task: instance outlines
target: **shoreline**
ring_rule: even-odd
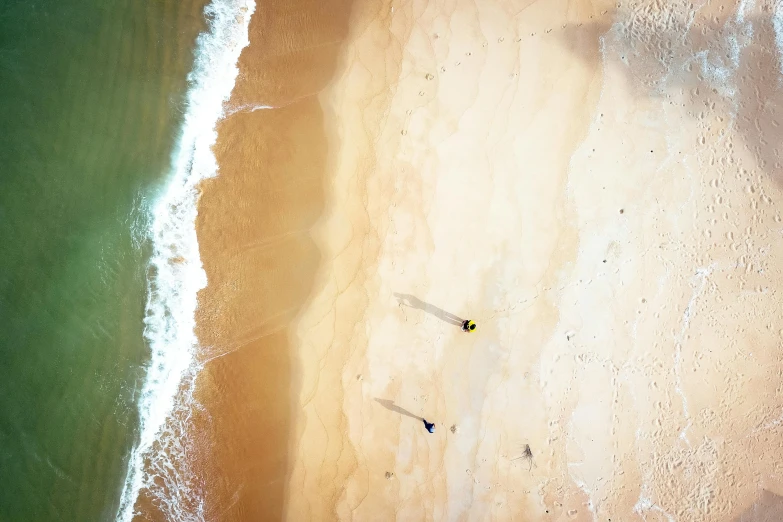
[[[215,152],[221,175],[202,184],[197,225],[200,245],[209,284],[199,295],[197,332],[205,362],[196,395],[205,412],[194,424],[194,431],[203,434],[197,473],[210,479],[205,504],[210,508],[210,519],[274,520],[283,518],[291,459],[289,448],[293,435],[297,367],[296,346],[290,329],[310,296],[321,255],[308,232],[320,218],[324,208],[324,187],[328,178],[327,122],[316,94],[330,81],[350,15],[349,3],[327,6],[319,2],[276,2],[259,3],[250,24],[250,44],[239,60],[240,75],[227,108],[228,117],[220,122]]]
[[[253,12],[253,0],[214,0],[203,8],[209,19],[207,30],[198,35],[194,51],[194,63],[188,78],[184,117],[170,160],[168,183],[151,209],[150,238],[152,252],[149,262],[144,324],[144,337],[151,352],[138,401],[139,434],[131,449],[116,515],[118,520],[129,522],[143,513],[156,513],[165,520],[178,518],[191,507],[169,501],[173,490],[193,504],[198,504],[198,487],[189,480],[181,481],[188,471],[186,456],[181,454],[181,445],[187,438],[187,409],[191,407],[191,392],[197,366],[197,342],[194,331],[198,291],[207,284],[201,261],[195,226],[201,181],[215,175],[217,167],[211,149],[216,136],[214,128],[223,113],[223,104],[230,96],[238,71],[236,65],[240,53],[247,44],[247,25]]]
[[[658,70],[659,24],[678,31],[677,17],[625,11],[611,3],[570,2],[559,11],[546,5],[356,2],[340,15],[316,2],[266,4],[251,24],[251,38],[229,108],[241,108],[221,123],[216,151],[222,175],[203,184],[198,233],[210,285],[199,295],[199,338],[205,348],[196,433],[203,434],[197,474],[210,477],[209,518],[317,520],[389,518],[420,519],[527,515],[547,520],[678,514],[695,508],[704,519],[720,521],[748,507],[714,495],[737,481],[717,471],[721,466],[747,478],[757,461],[740,454],[774,451],[774,437],[761,441],[747,438],[776,427],[774,402],[728,370],[738,364],[776,389],[774,292],[763,298],[761,270],[772,270],[766,256],[783,257],[783,250],[767,242],[758,252],[735,238],[766,242],[770,232],[753,226],[780,219],[774,206],[781,189],[754,166],[753,143],[745,128],[720,89],[692,88],[711,80],[688,66],[698,49],[673,49],[671,60],[681,76],[649,79]],[[693,32],[715,30],[718,13],[731,30],[733,16],[707,7],[694,10]],[[771,464],[762,483],[744,482],[743,494],[751,498],[759,486],[778,493]],[[767,303],[748,312],[738,306],[750,284]],[[467,335],[444,314],[477,320],[478,332]],[[762,83],[754,59],[758,47],[744,52],[746,73]],[[652,18],[633,39],[623,32],[638,16]],[[751,397],[752,420],[734,412]],[[436,423],[435,434],[424,431],[420,417]],[[752,350],[770,366],[741,355]],[[738,296],[728,305],[719,289]],[[759,327],[744,336],[742,322]]]

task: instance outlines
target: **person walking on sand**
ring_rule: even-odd
[[[476,325],[474,321],[465,319],[462,324],[462,328],[463,332],[465,332],[469,333],[475,330],[476,329]]]
[[[423,422],[425,427],[429,433],[434,433],[435,431],[435,427],[434,423],[430,423],[425,419],[422,418]]]

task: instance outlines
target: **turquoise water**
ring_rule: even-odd
[[[147,206],[163,182],[183,109],[183,98],[196,35],[203,27],[202,2],[119,0],[4,1],[0,5],[0,245],[0,442],[0,520],[110,520],[116,514],[130,450],[136,436],[138,417],[136,404],[149,355],[142,332],[149,251]]]

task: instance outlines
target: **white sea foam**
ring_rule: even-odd
[[[254,0],[213,0],[204,10],[210,28],[200,35],[196,42],[194,67],[188,78],[189,86],[184,117],[177,145],[173,151],[168,185],[152,210],[150,235],[152,244],[144,334],[151,351],[151,357],[138,405],[140,422],[139,438],[131,453],[117,517],[118,521],[131,522],[136,501],[142,489],[162,488],[167,484],[189,484],[188,477],[177,477],[177,449],[182,447],[181,441],[169,440],[184,435],[182,427],[187,417],[188,406],[196,371],[197,340],[194,332],[197,292],[206,285],[206,276],[201,263],[195,227],[199,182],[217,174],[217,163],[211,149],[216,139],[216,124],[223,115],[224,103],[229,99],[238,74],[237,62],[242,49],[248,45],[248,25],[255,8]],[[203,506],[198,498],[175,504],[191,506],[195,512],[176,514],[166,508],[165,499],[158,498],[158,505],[173,519],[202,519]],[[162,480],[156,472],[165,469],[170,476]],[[182,495],[182,491],[168,486],[171,495]]]

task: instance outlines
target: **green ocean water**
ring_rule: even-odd
[[[146,206],[163,183],[182,114],[187,72],[192,65],[194,40],[204,26],[201,1],[107,0],[3,0],[0,4],[0,306],[0,521],[105,520],[114,519],[137,424],[137,400],[149,354],[142,336],[148,247]]]

